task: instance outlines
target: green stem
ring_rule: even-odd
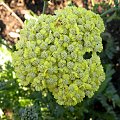
[[[41,13],[45,14],[47,6],[48,6],[48,1],[46,0],[44,0],[43,12]]]
[[[114,0],[115,7],[118,8],[119,4],[119,0]]]
[[[120,7],[116,8],[114,8],[116,7],[112,8],[106,11],[102,14],[101,13],[101,17],[102,17],[110,13],[115,11],[120,10]]]
[[[10,45],[8,45],[2,41],[0,41],[1,43],[0,44],[4,45],[6,47],[10,50],[14,50],[10,47],[8,46]]]

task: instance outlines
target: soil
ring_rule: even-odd
[[[17,40],[19,36],[19,32],[23,25],[23,23],[21,19],[5,4],[4,3],[0,3],[0,13],[3,13],[1,14],[0,15],[0,23],[1,29],[0,34],[3,38],[11,43],[13,43]]]

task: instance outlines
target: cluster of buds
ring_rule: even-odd
[[[63,9],[56,11],[54,15],[40,15],[37,19],[33,19],[26,21],[23,29],[21,30],[20,39],[16,45],[17,52],[16,50],[13,54],[13,60],[17,77],[22,85],[25,86],[29,85],[37,91],[41,91],[47,89],[52,93],[58,104],[62,105],[73,106],[82,101],[85,96],[92,97],[95,91],[97,91],[101,83],[105,78],[105,74],[103,68],[101,64],[100,58],[97,54],[97,52],[101,52],[103,48],[102,39],[100,35],[104,30],[104,25],[103,21],[99,15],[92,12],[83,8],[71,7],[67,7]]]

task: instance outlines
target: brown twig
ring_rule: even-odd
[[[13,9],[10,9],[3,1],[2,3],[1,1],[0,6],[3,5],[11,14],[13,16],[18,20],[22,27],[23,25],[23,21],[11,10]]]

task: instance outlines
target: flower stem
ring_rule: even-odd
[[[48,6],[48,0],[44,0],[43,12],[41,13],[45,14],[47,6]]]

